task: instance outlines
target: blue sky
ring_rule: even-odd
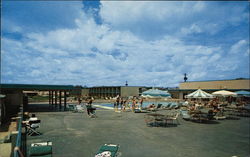
[[[183,74],[187,72],[189,81],[231,79],[242,77],[249,78],[249,2],[214,2],[190,1],[186,2],[164,1],[155,2],[151,1],[83,1],[24,1],[20,2],[12,1],[3,1],[2,12],[2,62],[2,70],[1,77],[2,83],[66,84],[94,86],[107,85],[124,85],[127,79],[129,85],[136,86],[153,86],[174,87],[183,81]]]

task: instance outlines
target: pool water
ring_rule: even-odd
[[[163,105],[161,106],[165,106],[170,105],[170,107],[174,105],[177,106],[179,106],[183,103],[181,102],[182,103],[172,102],[144,102],[142,107],[147,107],[151,104],[156,104],[154,105],[161,104]],[[97,104],[100,105],[110,107],[114,107],[114,104],[112,103],[104,103],[102,104]],[[130,103],[129,103],[130,105],[132,104]]]

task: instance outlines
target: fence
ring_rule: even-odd
[[[23,113],[23,109],[21,106],[19,115],[20,119],[19,117],[17,124],[18,128],[17,130],[18,130],[17,138],[16,139],[16,143],[14,149],[14,157],[22,157],[24,156],[21,150],[22,146],[22,129]]]

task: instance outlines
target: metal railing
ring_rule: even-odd
[[[22,129],[23,113],[23,109],[21,106],[19,116],[20,118],[18,120],[18,124],[17,122],[18,128],[17,130],[18,132],[16,140],[16,144],[14,148],[14,157],[23,157],[23,153],[21,151],[22,135]]]

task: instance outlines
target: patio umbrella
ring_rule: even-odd
[[[206,92],[200,89],[199,89],[195,91],[194,92],[189,94],[184,97],[189,98],[202,98],[200,99],[205,98],[213,98],[214,96],[213,95]]]
[[[250,97],[250,92],[248,91],[241,90],[241,91],[234,92],[239,96],[241,96]]]
[[[161,90],[157,89],[150,89],[148,90],[143,92],[141,96],[147,98],[154,99],[155,103],[157,102],[157,99],[166,98],[171,98],[171,94],[166,91]]]
[[[214,92],[211,94],[218,96],[222,96],[226,97],[227,96],[235,96],[238,94],[230,91],[222,90],[219,91]]]
[[[157,89],[150,89],[146,91],[145,90],[142,94],[142,97],[155,98],[170,98],[171,96],[171,94],[166,91],[161,90]]]

